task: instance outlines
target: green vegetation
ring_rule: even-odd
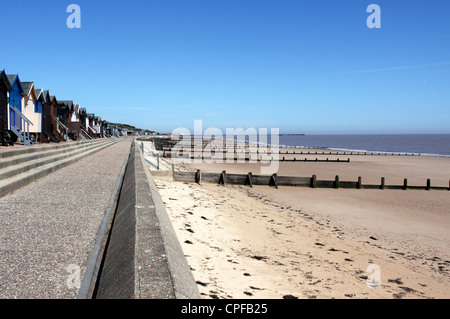
[[[137,128],[134,126],[128,124],[116,123],[110,123],[110,125],[114,125],[122,129],[125,129],[134,131],[138,132],[152,134],[156,132],[154,131],[153,131],[145,129]],[[157,132],[156,134],[158,134]]]

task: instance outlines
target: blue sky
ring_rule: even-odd
[[[328,134],[333,133],[450,133],[450,2],[430,0],[379,1],[347,0],[274,1],[260,0],[150,0],[116,1],[84,0],[17,0],[2,3],[0,66],[9,74],[18,73],[22,81],[35,81],[36,87],[47,89],[59,99],[71,99],[108,121],[125,123],[162,132],[169,132],[178,127],[193,129],[194,120],[203,120],[203,128],[279,128],[282,133]],[[67,6],[73,2],[81,7],[81,29],[70,29],[66,26]],[[381,29],[368,29],[366,7],[373,2],[381,7]]]

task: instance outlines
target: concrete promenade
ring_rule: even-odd
[[[100,225],[123,164],[129,152],[132,139],[126,139],[64,168],[44,178],[0,199],[0,298],[23,298],[27,299],[40,298],[46,299],[61,298],[76,298],[78,291],[77,284],[82,278],[97,236]]]

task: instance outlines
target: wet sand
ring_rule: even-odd
[[[174,182],[169,179],[154,176],[202,295],[206,298],[282,298],[286,296],[301,298],[450,298],[450,191],[406,190],[313,189],[302,187],[281,187],[277,189],[269,187],[225,186]],[[448,186],[450,158],[407,156],[351,156],[351,163],[304,163],[280,162],[278,175],[310,176],[314,174],[320,179],[331,179],[338,174],[344,180],[356,180],[358,176],[375,184],[383,175],[388,183],[401,184],[406,177],[410,184],[423,184],[430,177],[433,185]],[[202,164],[181,165],[182,170],[202,169],[209,172],[252,173],[257,174],[260,164]],[[369,288],[366,281],[376,275],[367,268],[374,264],[379,266],[380,288]]]

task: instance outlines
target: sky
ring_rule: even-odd
[[[195,120],[202,120],[203,129],[214,127],[224,130],[228,128],[279,128],[281,133],[332,134],[450,134],[450,1],[422,0],[309,0],[158,0],[109,1],[93,0],[15,0],[2,3],[0,66],[8,74],[19,74],[21,81],[34,81],[36,88],[50,89],[50,94],[61,100],[71,100],[108,121],[130,124],[137,127],[168,133],[179,127],[193,130]],[[77,4],[81,10],[81,28],[69,28],[66,22],[71,13],[66,10],[70,4]],[[366,21],[372,13],[366,10],[371,3],[380,7],[381,28],[369,28]]]

